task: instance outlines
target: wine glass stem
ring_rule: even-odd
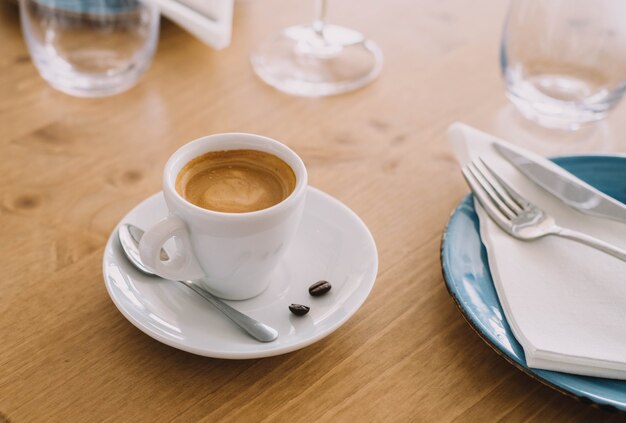
[[[313,22],[313,28],[317,34],[321,37],[323,37],[323,32],[326,24],[327,0],[315,0],[315,16]]]

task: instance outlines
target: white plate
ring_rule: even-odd
[[[374,284],[377,272],[378,259],[375,243],[368,229],[356,214],[339,201],[317,189],[309,187],[303,219],[295,239],[274,273],[269,287],[261,295],[248,300],[227,302],[237,309],[277,329],[280,337],[271,343],[260,343],[249,336],[198,295],[180,284],[146,276],[132,267],[123,255],[115,230],[108,240],[103,259],[103,274],[108,293],[119,310],[135,326],[158,341],[182,350],[201,355],[218,358],[241,359],[266,357],[290,352],[314,343],[336,330],[354,314],[366,299]],[[162,193],[157,193],[141,203],[125,216],[121,221],[135,224],[144,229],[166,216],[167,212]],[[330,293],[320,297],[311,297],[308,293],[308,286],[322,278],[333,284]],[[292,302],[311,306],[310,312],[302,317],[294,316],[287,308]]]

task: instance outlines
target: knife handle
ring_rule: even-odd
[[[626,261],[626,250],[619,248],[608,243],[588,235],[568,229],[560,228],[554,234],[580,243],[604,252],[623,261]]]

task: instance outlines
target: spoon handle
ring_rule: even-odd
[[[248,316],[241,313],[196,284],[190,281],[178,281],[180,282],[201,296],[217,308],[230,319],[249,334],[261,342],[270,342],[275,340],[278,336],[278,332],[274,329]]]

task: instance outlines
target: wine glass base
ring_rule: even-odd
[[[254,70],[264,82],[283,92],[298,96],[317,97],[333,95],[348,92],[359,88],[375,79],[382,69],[383,57],[381,51],[375,43],[367,39],[359,32],[333,25],[325,25],[321,34],[311,26],[301,25],[287,28],[263,43],[259,47],[251,56],[251,63]]]

